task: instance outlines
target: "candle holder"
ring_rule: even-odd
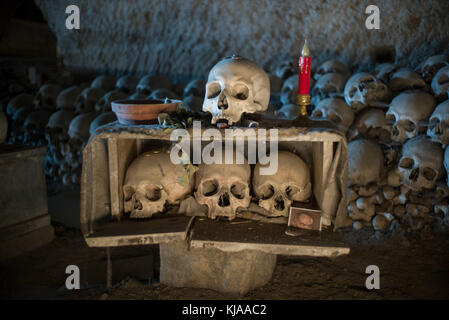
[[[296,97],[296,104],[300,107],[299,112],[299,116],[302,117],[307,117],[307,106],[309,106],[311,97],[309,94],[298,94]]]

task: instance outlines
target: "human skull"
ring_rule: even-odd
[[[97,116],[94,120],[90,125],[90,127],[89,132],[91,136],[95,131],[95,130],[101,126],[105,125],[112,122],[117,121],[117,118],[114,112],[106,112]]]
[[[4,143],[6,139],[7,135],[8,128],[8,124],[7,119],[5,114],[0,110],[0,144]]]
[[[350,71],[348,67],[346,65],[339,61],[335,60],[328,60],[323,63],[319,66],[314,74],[314,79],[317,80],[326,74],[333,73],[341,74],[343,76],[344,82],[348,79],[350,75]]]
[[[129,95],[136,91],[136,88],[139,82],[139,79],[131,75],[125,75],[117,80],[115,87],[115,89],[119,89],[121,90],[128,95]]]
[[[49,84],[41,86],[38,92],[34,98],[33,103],[35,110],[43,110],[52,111],[56,110],[57,106],[56,101],[58,96],[62,89],[59,85]]]
[[[225,164],[225,153],[223,151],[221,164],[214,163],[210,164],[203,163],[199,165],[195,180],[195,198],[199,204],[208,206],[208,217],[214,219],[218,216],[223,216],[231,220],[235,218],[236,213],[238,208],[247,208],[251,200],[249,184],[250,184],[251,168],[246,159],[241,164],[237,162],[238,158],[234,152],[234,164]]]
[[[427,86],[424,80],[420,75],[415,72],[408,69],[402,68],[392,74],[389,83],[389,87],[391,91],[394,95],[400,92],[404,91],[408,89],[426,89]]]
[[[270,96],[270,86],[269,79],[265,71],[253,62],[244,58],[233,56],[234,57],[224,59],[216,64],[209,73],[204,102],[202,108],[204,112],[210,112],[212,115],[212,124],[221,123],[228,125],[234,124],[240,120],[243,113],[252,113],[265,111],[268,107]]]
[[[429,126],[427,130],[427,134],[432,141],[438,142],[444,145],[449,145],[449,100],[446,100],[438,105],[430,117]]]
[[[166,89],[157,89],[153,91],[148,98],[149,99],[159,100],[163,100],[166,98],[175,100],[179,100],[180,98],[179,96],[170,90]]]
[[[70,123],[75,116],[75,112],[67,109],[63,109],[56,112],[51,115],[48,121],[46,128],[46,136],[47,142],[51,145],[59,147],[59,143],[66,143],[69,139],[68,131]]]
[[[449,147],[447,147],[444,153],[444,166],[447,174],[447,178],[446,182],[449,187]]]
[[[115,90],[107,93],[95,104],[95,112],[100,113],[104,112],[111,111],[111,104],[113,101],[125,99],[128,97],[123,91],[119,90]]]
[[[11,125],[10,129],[9,142],[14,144],[15,143],[22,143],[24,138],[24,123],[29,114],[34,111],[33,106],[30,104],[22,107],[16,111],[13,115],[11,119]]]
[[[101,75],[97,77],[96,77],[91,84],[90,87],[94,88],[98,88],[103,90],[106,92],[113,90],[115,87],[116,81],[117,81],[116,77],[109,75]]]
[[[449,63],[447,59],[444,55],[434,55],[436,56],[432,56],[425,60],[423,64],[418,68],[418,70],[423,78],[427,83],[431,82],[434,76],[438,71],[440,69],[448,65],[449,65]]]
[[[345,86],[344,93],[345,99],[348,104],[356,113],[366,107],[372,106],[375,107],[382,106],[384,102],[389,99],[389,91],[387,86],[381,81],[372,75],[364,72],[360,72],[353,75],[347,82]]]
[[[384,156],[381,147],[375,142],[364,139],[358,139],[348,143],[348,185],[366,186],[379,182],[384,172]]]
[[[24,123],[24,127],[25,131],[24,134],[23,143],[30,145],[37,146],[45,144],[45,131],[46,125],[51,114],[48,110],[39,110],[38,111],[34,111],[29,114],[26,119]]]
[[[178,181],[186,174],[182,165],[176,165],[171,161],[169,153],[162,151],[150,151],[139,155],[130,165],[127,170],[123,188],[124,202],[124,211],[130,214],[130,218],[151,218],[153,214],[164,211],[166,203],[172,205],[179,204],[180,201],[191,194],[193,186],[193,176],[190,180],[188,184],[183,184]]]
[[[386,118],[385,112],[378,108],[366,108],[359,113],[356,117],[350,131],[348,133],[348,140],[352,140],[358,136],[370,139],[376,140],[382,143],[388,142],[390,139],[390,134],[391,126],[387,123]]]
[[[63,109],[74,110],[77,97],[79,96],[83,89],[81,87],[77,86],[72,86],[61,91],[57,97],[56,102],[57,108],[59,109]]]
[[[7,115],[12,117],[16,111],[23,107],[23,106],[27,106],[32,105],[33,99],[34,98],[31,94],[22,93],[11,99],[8,103],[6,109],[6,113]]]
[[[421,133],[425,132],[425,128],[429,117],[432,113],[436,105],[436,102],[432,95],[422,91],[406,91],[395,97],[392,101],[386,115],[387,122],[392,122],[393,126],[391,136],[391,140],[398,142],[405,142],[406,140],[414,137]]]
[[[201,79],[197,79],[189,82],[184,89],[183,94],[183,98],[189,97],[190,96],[194,96],[203,98],[205,94],[205,91],[206,81]]]
[[[346,103],[343,99],[338,98],[334,97],[335,98],[328,98],[321,100],[315,108],[312,113],[312,117],[317,118],[323,118],[328,120],[340,127],[345,131],[349,128],[354,120],[354,114],[350,107]],[[327,76],[326,75],[320,78],[321,79]]]
[[[62,154],[71,165],[73,168],[77,168],[82,162],[82,152],[86,143],[87,143],[90,134],[89,131],[91,122],[95,119],[96,115],[95,113],[82,113],[84,114],[77,115],[70,123],[68,131],[69,139],[68,143],[63,144],[61,152]]]
[[[84,89],[77,98],[75,104],[75,108],[77,113],[89,113],[94,111],[96,103],[103,97],[106,93],[103,89],[94,87],[90,87]]]
[[[147,75],[140,79],[140,80],[137,85],[136,89],[136,93],[141,94],[139,95],[147,96],[151,94],[151,92],[157,89],[165,89],[170,90],[172,86],[172,84],[169,78],[165,76],[161,75]]]
[[[381,63],[383,64],[376,65],[374,74],[376,78],[380,80],[386,84],[388,84],[390,80],[392,75],[399,69],[399,67],[391,63]]]
[[[285,104],[279,109],[274,111],[274,114],[279,118],[284,119],[293,120],[298,117],[300,109],[299,105],[293,104]]]
[[[343,93],[345,85],[346,79],[344,75],[337,73],[328,73],[321,76],[315,84],[312,90],[312,95],[319,98],[321,100],[335,95],[341,93]]]
[[[285,105],[288,104],[295,104],[296,102],[296,97],[298,90],[298,75],[292,75],[284,81],[281,91],[280,96],[281,103]]]
[[[184,98],[183,99],[183,105],[193,112],[201,112],[202,110],[203,101],[203,97],[200,97],[191,95]]]
[[[437,72],[432,80],[431,86],[434,93],[437,99],[437,100],[442,101],[448,99],[449,87],[449,65],[442,68]]]
[[[252,183],[255,195],[257,198],[260,206],[268,212],[270,216],[283,216],[287,217],[289,213],[290,207],[293,201],[303,202],[307,202],[312,195],[312,191],[310,171],[309,167],[300,157],[293,153],[286,151],[278,151],[278,169],[276,173],[272,175],[260,175],[260,167],[266,167],[258,162],[254,168]]]
[[[297,58],[293,57],[288,57],[286,58],[281,60],[280,62],[278,61],[277,65],[273,68],[272,72],[277,76],[282,79],[286,79],[296,72],[298,62]]]
[[[402,183],[414,191],[420,192],[424,189],[433,189],[437,180],[443,173],[443,152],[439,144],[432,142],[425,136],[418,136],[406,142],[403,147],[402,152],[402,156],[399,162],[398,168],[402,176]]]

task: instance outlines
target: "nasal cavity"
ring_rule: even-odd
[[[275,199],[275,206],[274,206],[276,210],[281,211],[283,211],[285,208],[285,204],[283,199],[282,196],[277,196]]]
[[[230,202],[229,195],[226,191],[226,193],[221,194],[219,198],[218,205],[221,207],[226,207],[230,206]]]
[[[416,181],[418,179],[419,173],[419,168],[416,168],[412,170],[409,176],[409,179],[413,181]]]
[[[228,104],[226,96],[223,94],[221,94],[219,98],[218,105],[218,107],[220,110],[224,110],[228,109]]]

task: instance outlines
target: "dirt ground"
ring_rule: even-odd
[[[348,242],[352,244],[350,255],[335,258],[287,257],[278,255],[278,262],[271,281],[264,286],[248,293],[241,299],[449,299],[449,234],[444,232],[378,240],[370,238],[372,234],[368,231],[348,233]],[[1,298],[6,299],[213,299],[227,299],[236,297],[205,289],[177,288],[162,285],[157,282],[157,246],[149,246],[145,248],[131,247],[118,248],[111,251],[112,262],[113,288],[106,291],[106,254],[104,249],[87,248],[80,232],[57,226],[55,240],[51,243],[24,255],[0,263]],[[65,287],[65,268],[72,263],[80,267],[82,289],[69,291]],[[369,265],[377,265],[380,270],[380,289],[368,291],[365,287],[365,268]]]

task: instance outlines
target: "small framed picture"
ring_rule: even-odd
[[[288,226],[297,228],[301,229],[314,230],[321,231],[321,210],[308,208],[296,207],[291,206],[290,209],[288,222]]]

